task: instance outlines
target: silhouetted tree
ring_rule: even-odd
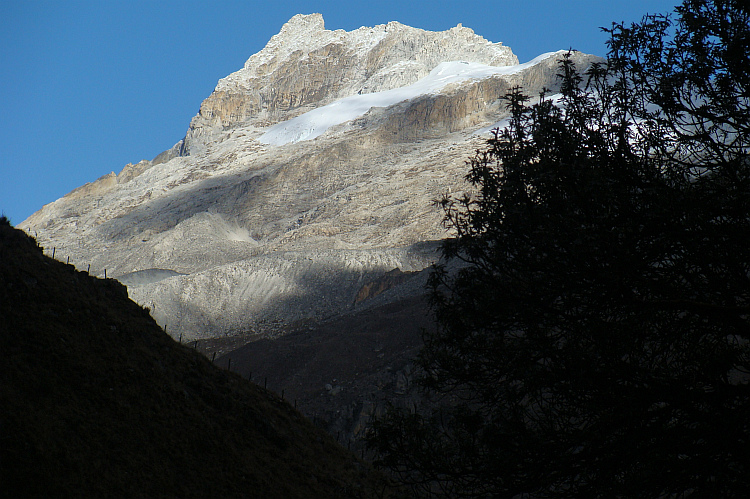
[[[455,237],[444,242],[443,255],[450,266],[436,265],[429,286],[439,329],[426,335],[420,359],[424,385],[444,402],[438,411],[392,411],[373,425],[369,442],[381,454],[381,462],[424,491],[455,496],[596,496],[603,497],[740,496],[750,491],[750,160],[749,10],[746,2],[723,0],[686,0],[676,11],[676,18],[654,14],[631,26],[612,25],[609,59],[580,74],[568,56],[560,61],[561,95],[543,95],[533,106],[518,87],[505,95],[511,119],[470,162],[468,178],[477,192],[458,199],[446,197],[440,203]]]

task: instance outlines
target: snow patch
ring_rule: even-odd
[[[510,66],[490,66],[484,64],[460,61],[444,62],[433,69],[428,76],[409,86],[369,94],[353,95],[313,110],[294,118],[277,124],[271,127],[258,139],[261,143],[278,146],[313,139],[323,134],[330,128],[362,116],[373,107],[386,107],[422,96],[438,93],[448,85],[483,79],[498,75],[511,75],[525,70],[565,51],[557,51],[543,54],[526,63]]]

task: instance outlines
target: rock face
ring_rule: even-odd
[[[192,151],[206,134],[217,128],[227,128],[237,124],[250,122],[260,126],[271,124],[350,95],[377,92],[409,85],[424,77],[442,61],[469,60],[495,66],[505,66],[519,63],[508,47],[489,42],[469,29],[459,26],[442,33],[428,32],[393,22],[371,28],[363,27],[351,32],[326,30],[321,14],[296,15],[272,38],[264,49],[250,58],[242,69],[220,80],[213,94],[202,103],[199,114],[191,121],[186,150]]]
[[[241,334],[273,335],[303,321],[322,321],[361,310],[382,297],[422,293],[417,287],[370,298],[379,278],[396,268],[405,273],[423,270],[436,260],[436,242],[447,235],[433,201],[445,192],[464,192],[465,161],[488,137],[484,131],[507,116],[501,97],[512,87],[520,84],[530,96],[544,88],[556,90],[557,52],[520,65],[508,47],[490,42],[461,26],[442,32],[429,32],[394,23],[346,32],[325,30],[320,14],[294,16],[243,68],[221,80],[191,123],[184,139],[152,160],[128,165],[118,174],[109,174],[46,206],[18,226],[34,235],[50,253],[96,275],[118,276],[127,283],[130,296],[145,307],[169,333],[187,340],[217,338]],[[596,58],[576,53],[573,58],[581,70]],[[385,280],[383,286],[404,287]]]

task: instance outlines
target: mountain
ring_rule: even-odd
[[[390,300],[419,296],[423,290],[407,279],[379,291],[376,301],[365,291],[393,270],[414,276],[435,261],[438,241],[447,235],[432,201],[445,192],[465,191],[465,161],[487,136],[486,131],[507,115],[501,96],[517,84],[534,96],[545,86],[555,92],[558,53],[545,54],[522,65],[507,46],[490,42],[461,25],[442,32],[428,32],[394,22],[347,32],[326,30],[320,14],[296,16],[238,71],[220,80],[191,123],[183,139],[152,160],[126,165],[119,174],[112,173],[70,192],[18,225],[56,257],[99,276],[115,277],[128,285],[128,292],[172,335],[185,341],[276,336],[311,321],[318,323],[386,304]],[[573,58],[581,69],[597,58],[576,53]]]
[[[0,217],[0,481],[4,497],[382,497],[385,482],[282,399],[234,373],[217,368],[202,355],[168,337],[141,306],[128,299],[126,288],[114,279],[99,279],[46,256],[35,241]]]
[[[517,85],[534,97],[545,87],[554,94],[560,85],[556,77],[561,52],[549,52],[521,65],[509,47],[489,41],[460,25],[443,32],[431,32],[393,23],[349,31],[325,29],[322,15],[296,15],[236,72],[220,80],[192,120],[184,138],[152,160],[144,160],[85,185],[41,209],[19,225],[56,258],[96,275],[114,277],[127,286],[128,292],[174,339],[188,343],[217,362],[295,401],[302,412],[344,444],[362,453],[362,438],[369,419],[390,404],[406,407],[425,403],[414,382],[413,358],[420,349],[422,329],[435,327],[424,296],[428,269],[438,258],[439,241],[449,235],[433,202],[447,191],[457,195],[467,190],[466,162],[508,115],[502,96]],[[571,57],[581,70],[600,58],[575,52]]]

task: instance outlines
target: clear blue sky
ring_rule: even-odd
[[[426,30],[444,30],[461,23],[489,40],[509,45],[523,63],[542,53],[571,47],[589,53],[606,56],[606,36],[598,29],[615,21],[636,22],[646,13],[671,12],[678,0],[526,0],[502,2],[474,1],[310,1],[74,0],[0,0],[0,210],[17,225],[38,209],[82,185],[112,171],[119,172],[125,164],[154,157],[183,138],[190,121],[219,79],[238,69],[274,35],[289,18],[298,13],[322,12],[327,29],[353,29],[396,21]]]

